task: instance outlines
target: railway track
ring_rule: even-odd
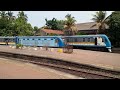
[[[88,79],[120,79],[120,72],[116,71],[107,70],[91,66],[81,64],[69,62],[68,61],[58,60],[50,58],[42,57],[34,56],[19,54],[4,52],[0,52],[0,57],[8,58],[12,58],[10,59],[21,61],[35,64],[47,67],[61,71],[65,72],[81,77]]]

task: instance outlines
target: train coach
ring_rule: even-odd
[[[25,46],[37,46],[44,47],[42,46],[55,47],[64,47],[65,46],[61,37],[59,36],[19,36],[21,37],[16,37],[16,44],[21,44]]]
[[[0,39],[0,45],[9,45],[7,44],[11,45],[15,45],[16,43],[15,39],[16,41],[16,38],[11,36],[4,37],[6,36],[1,36]]]
[[[90,49],[97,50],[107,51],[111,52],[111,43],[109,39],[106,35],[102,34],[98,34],[100,35],[85,35],[71,36],[67,36],[63,37],[67,45],[71,45],[75,47],[76,48],[77,46],[77,48],[81,47],[86,49]]]

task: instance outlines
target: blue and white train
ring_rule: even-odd
[[[66,36],[64,37],[66,42],[67,42],[67,45],[71,45],[75,47],[79,48],[79,47],[87,49],[100,50],[105,51],[106,50],[110,52],[111,52],[111,43],[109,39],[106,35],[102,34],[98,35],[85,35],[71,36]]]
[[[40,46],[40,47],[44,46],[53,47],[57,47],[61,48],[67,46],[65,45],[70,45],[75,47],[90,48],[101,49],[105,49],[110,52],[111,52],[111,43],[107,36],[103,34],[98,34],[100,35],[85,35],[69,36],[24,36],[8,37],[0,37],[0,44],[6,44],[7,42],[8,46],[10,44],[21,44],[25,46]]]

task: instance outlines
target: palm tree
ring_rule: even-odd
[[[0,19],[6,19],[7,21],[7,15],[6,11],[0,11]]]
[[[91,28],[95,26],[99,27],[98,28],[97,33],[96,31],[96,35],[98,33],[104,33],[106,28],[109,16],[107,18],[106,15],[106,11],[100,11],[96,12],[95,16],[94,14],[92,20],[97,23],[92,26],[91,27]]]
[[[15,20],[15,16],[13,16],[13,12],[9,11],[8,11],[7,15],[8,13],[8,19],[11,20]]]
[[[26,14],[22,11],[21,10],[18,14],[18,18],[20,18],[26,21],[27,21],[28,18]]]
[[[66,32],[66,29],[69,33],[69,34],[73,33],[71,34],[74,35],[77,29],[76,30],[75,24],[76,20],[74,19],[75,18],[70,15],[72,14],[68,14],[64,17],[68,20],[65,20],[65,26],[64,27]]]

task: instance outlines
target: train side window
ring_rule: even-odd
[[[75,38],[75,42],[77,42],[77,38]]]
[[[90,38],[88,38],[88,42],[90,42]]]
[[[70,42],[73,42],[73,40],[74,39],[70,38]]]
[[[28,38],[27,40],[29,40]]]
[[[46,40],[48,39],[43,39]]]
[[[70,38],[69,37],[68,42],[72,42],[72,38]]]
[[[52,38],[51,40],[53,40]]]
[[[39,38],[38,40],[40,40]]]
[[[85,38],[83,38],[83,42],[85,42]]]
[[[34,39],[35,38],[31,39],[34,40]]]
[[[67,38],[66,41],[69,42],[69,38]]]
[[[81,40],[81,38],[77,38],[77,41],[80,42]]]
[[[24,38],[23,40],[25,40]]]

